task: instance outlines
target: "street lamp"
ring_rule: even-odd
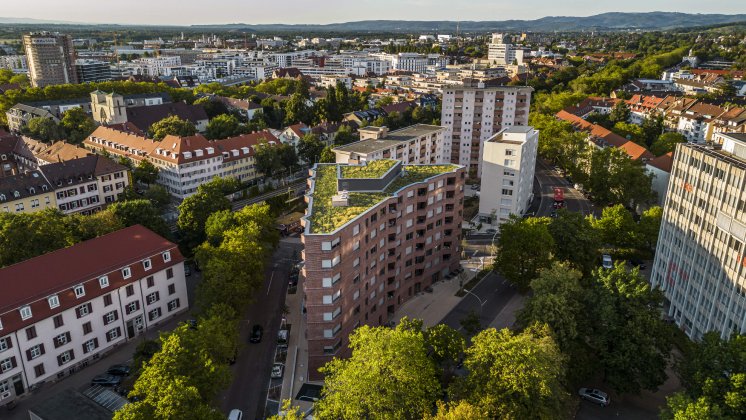
[[[463,289],[465,293],[469,294],[476,298],[480,304],[480,313],[481,315],[483,305],[487,302],[485,301],[483,301],[480,297],[469,290],[465,289]]]

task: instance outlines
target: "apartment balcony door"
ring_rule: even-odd
[[[143,316],[141,315],[128,321],[126,326],[128,339],[131,339],[144,330]]]

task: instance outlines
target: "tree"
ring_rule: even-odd
[[[156,140],[161,140],[167,136],[172,135],[180,137],[192,136],[196,134],[196,129],[193,123],[189,121],[180,119],[177,115],[173,115],[160,120],[149,127],[148,132],[150,137]]]
[[[344,359],[335,358],[320,370],[326,375],[321,400],[316,403],[316,415],[322,419],[340,418],[347,419],[375,418],[380,419],[420,419],[424,413],[431,411],[440,392],[435,365],[428,357],[426,343],[422,332],[411,329],[362,326],[356,329],[349,337],[352,354],[350,358]]]
[[[562,381],[565,373],[565,361],[547,326],[534,325],[515,335],[508,328],[498,331],[493,328],[486,329],[472,339],[472,345],[467,349],[464,364],[469,373],[454,384],[450,391],[451,401],[464,400],[471,405],[487,412],[490,418],[541,419],[556,419],[558,413],[562,412],[568,396],[562,385]]]
[[[637,226],[630,212],[620,204],[613,206],[604,208],[602,212],[601,218],[591,220],[591,224],[598,234],[602,242],[616,247],[627,248],[635,248],[639,243],[639,239],[637,235]]]
[[[708,399],[704,397],[700,397],[695,401],[688,397],[682,393],[675,393],[667,398],[667,405],[662,409],[660,417],[663,420],[687,420],[720,419],[724,420],[729,418],[724,416],[719,406],[715,405]]]
[[[299,140],[297,153],[300,158],[301,159],[309,164],[313,164],[319,162],[321,154],[325,147],[324,143],[314,134],[308,133]]]
[[[60,211],[55,209],[47,209],[33,214],[0,212],[0,266],[5,266],[17,263],[39,255],[69,246],[75,243],[74,237],[66,225],[68,221]]]
[[[152,185],[146,190],[144,194],[144,198],[148,199],[161,213],[166,210],[171,202],[171,196],[167,189],[161,185],[155,184],[157,185]]]
[[[267,177],[272,177],[278,172],[282,170],[283,166],[277,148],[278,146],[274,146],[264,142],[263,144],[257,145],[255,155],[256,168],[258,172],[262,173]]]
[[[227,188],[231,181],[220,178],[214,178],[213,180],[198,187],[197,193],[184,199],[178,208],[179,212],[177,224],[180,230],[184,233],[186,242],[191,245],[190,249],[204,241],[205,237],[205,225],[209,217],[212,213],[224,210],[231,210],[231,202],[225,197]]]
[[[649,117],[645,118],[641,125],[644,142],[643,146],[649,148],[659,137],[662,134],[664,127],[663,123],[664,119],[661,114],[657,113]]]
[[[621,100],[614,105],[609,115],[609,119],[610,123],[615,125],[620,122],[626,123],[630,117],[630,111],[625,101]]]
[[[594,321],[588,324],[587,341],[598,361],[604,374],[604,381],[618,393],[637,393],[643,389],[654,390],[666,380],[666,369],[672,346],[672,330],[661,318],[660,313],[663,300],[662,293],[658,290],[651,290],[649,283],[641,277],[637,268],[628,270],[623,263],[618,263],[613,269],[607,270],[599,268],[593,274],[593,285],[588,296],[588,316]]]
[[[530,281],[538,276],[540,270],[549,266],[551,261],[555,246],[554,240],[548,230],[549,218],[529,218],[523,219],[512,214],[509,219],[500,226],[500,236],[498,242],[499,251],[496,259],[495,266],[505,277],[519,288],[523,290],[527,289]]]
[[[63,116],[60,123],[61,128],[65,131],[68,143],[77,144],[81,143],[96,129],[96,125],[92,118],[80,107],[76,107],[64,112]]]
[[[157,208],[150,200],[143,199],[138,200],[118,201],[110,205],[107,211],[111,211],[125,226],[131,226],[140,224],[160,235],[166,237],[170,237],[170,230],[161,216]]]
[[[143,158],[138,164],[133,171],[133,177],[136,182],[138,182],[150,185],[156,182],[158,177],[159,169],[148,160]]]
[[[285,109],[285,125],[291,125],[300,122],[310,124],[313,118],[313,114],[306,102],[306,98],[299,92],[295,92],[285,104],[284,111]]]
[[[673,132],[668,132],[660,135],[652,144],[650,148],[651,153],[657,156],[661,156],[667,153],[675,151],[676,144],[686,142],[686,138],[679,133]]]
[[[594,193],[595,201],[613,204],[620,203],[626,205],[644,204],[650,202],[654,196],[652,189],[652,175],[647,174],[641,161],[633,161],[625,151],[612,147],[592,150],[590,157],[590,171],[587,182],[588,187]]]
[[[595,267],[600,243],[598,232],[594,230],[588,218],[577,212],[570,212],[564,209],[560,209],[557,213],[557,217],[551,220],[548,227],[550,233],[555,243],[562,245],[556,247],[556,258],[561,261],[567,261],[585,274],[589,274]]]
[[[435,415],[426,414],[423,420],[488,420],[492,418],[487,414],[487,410],[482,409],[462,400],[453,402],[447,405],[441,401],[437,401],[437,411]]]
[[[209,139],[223,139],[235,136],[245,132],[245,127],[241,125],[235,116],[226,114],[221,114],[210,120],[205,131],[205,136]]]
[[[326,146],[321,152],[319,159],[319,163],[335,163],[336,161],[336,156],[334,152],[332,150],[331,146]]]
[[[661,207],[657,206],[653,206],[642,213],[638,226],[639,239],[648,250],[655,250],[660,229],[663,211]]]
[[[348,125],[344,124],[339,127],[334,137],[334,145],[343,145],[351,143],[357,140],[357,135],[353,134],[351,129]]]
[[[626,122],[618,122],[614,124],[613,129],[614,132],[640,145],[647,146],[645,142],[645,134],[642,127],[638,125]]]
[[[482,327],[479,315],[476,311],[472,310],[463,318],[459,322],[464,331],[468,336],[472,336],[476,334],[483,329]]]
[[[194,101],[194,105],[201,105],[204,109],[209,119],[211,120],[218,116],[226,114],[230,114],[230,112],[226,105],[222,101],[208,97],[204,97]]]
[[[30,119],[27,123],[21,130],[23,134],[38,140],[45,142],[60,140],[64,139],[65,133],[63,129],[51,119],[42,117],[35,117]]]
[[[727,80],[722,82],[717,85],[717,95],[722,98],[730,99],[736,96],[737,92],[736,86]]]

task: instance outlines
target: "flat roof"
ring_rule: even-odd
[[[437,132],[445,129],[445,127],[423,124],[417,124],[389,132],[384,138],[378,139],[366,139],[346,145],[334,148],[333,150],[352,152],[360,154],[369,154],[380,150],[384,150],[402,143],[410,141],[422,136]]]

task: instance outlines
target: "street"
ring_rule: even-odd
[[[457,330],[461,329],[460,321],[473,311],[479,314],[481,326],[486,327],[492,323],[505,306],[518,292],[511,284],[496,272],[492,272],[482,280],[457,304],[455,308],[446,315],[441,322]]]
[[[561,187],[564,189],[564,195],[566,210],[574,212],[580,212],[584,215],[595,213],[595,209],[592,203],[587,199],[561,176],[541,159],[537,159],[535,174],[536,179],[539,184],[539,191],[541,195],[541,200],[535,215],[545,217],[550,216],[552,210],[554,188]]]
[[[263,419],[267,389],[270,378],[270,372],[273,361],[277,335],[282,319],[289,272],[294,256],[298,261],[302,245],[281,241],[280,244],[266,270],[264,287],[257,295],[256,300],[248,309],[241,325],[240,336],[240,343],[242,343],[236,363],[232,366],[233,380],[229,388],[221,395],[221,407],[224,414],[235,408],[243,411],[245,418]],[[261,342],[253,344],[248,342],[251,326],[259,323],[264,329],[264,334]]]

